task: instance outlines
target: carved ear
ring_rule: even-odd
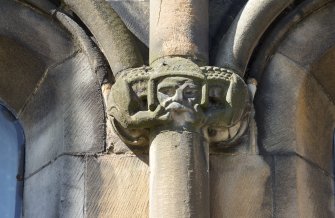
[[[247,106],[248,98],[249,100],[248,93],[248,89],[243,79],[236,74],[232,74],[232,75],[229,87],[227,92],[226,99],[226,100],[231,107],[232,109],[232,118],[231,123],[233,124],[240,120]]]
[[[203,82],[202,89],[202,96],[200,105],[204,107],[206,107],[208,103],[208,86],[207,82]]]
[[[117,80],[113,86],[112,86],[110,94],[108,98],[108,109],[110,110],[113,108],[118,110],[116,111],[128,111],[128,104],[129,106],[131,100],[130,91],[129,87],[126,81],[122,79]]]
[[[158,104],[157,99],[156,87],[155,80],[151,78],[150,80],[149,78],[148,86],[148,90],[147,94],[148,102],[148,110],[153,111],[155,110]]]

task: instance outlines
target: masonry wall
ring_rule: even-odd
[[[105,91],[102,76],[98,74],[96,61],[88,51],[95,50],[101,53],[87,35],[82,38],[82,32],[70,28],[50,11],[55,5],[28,4],[16,1],[2,0],[0,11],[4,19],[0,19],[0,64],[2,71],[0,75],[0,97],[16,111],[25,131],[26,145],[23,217],[148,217],[149,185],[148,156],[145,152],[125,146],[114,133],[105,114]],[[258,134],[257,149],[251,149],[248,130],[235,150],[212,151],[210,157],[210,199],[211,217],[334,217],[332,136],[335,125],[334,90],[332,85],[334,80],[334,19],[328,19],[335,14],[333,2],[312,10],[308,15],[300,16],[301,20],[274,45],[271,40],[264,39],[264,46],[273,47],[273,51],[261,58],[269,60],[262,67],[251,65],[250,75],[258,79],[260,83],[255,101]],[[279,23],[278,32],[283,31],[283,26]],[[107,68],[103,68],[103,73],[108,74]]]

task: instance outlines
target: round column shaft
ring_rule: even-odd
[[[209,191],[208,146],[201,134],[193,132],[183,131],[181,132],[170,130],[157,133],[152,135],[152,141],[150,147],[150,204],[149,208],[150,214],[149,218],[183,218],[190,217],[209,218]]]
[[[150,63],[160,58],[168,56],[176,56],[192,58],[198,62],[204,64],[208,62],[208,0],[151,0],[150,5]]]

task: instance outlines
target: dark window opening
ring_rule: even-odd
[[[24,142],[24,136],[22,127],[17,119],[10,110],[6,107],[0,101],[0,211],[1,217],[6,218],[17,218],[21,217],[22,207],[23,188],[23,184]]]

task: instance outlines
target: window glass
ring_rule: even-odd
[[[24,137],[21,126],[18,121],[8,109],[0,103],[0,216],[6,218],[21,217],[22,195],[22,189],[23,183],[22,179],[23,175],[23,149]]]

